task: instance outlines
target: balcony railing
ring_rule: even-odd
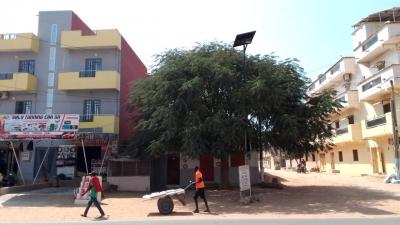
[[[79,72],[79,77],[95,77],[96,73],[96,71],[94,70],[84,70]]]
[[[386,119],[385,115],[383,115],[379,117],[374,119],[368,120],[366,120],[366,127],[367,129],[371,128],[385,124],[386,124]]]
[[[382,80],[381,81],[381,77],[379,77],[367,83],[362,86],[362,90],[363,92],[368,90],[380,84],[381,84]]]
[[[0,73],[0,80],[9,80],[13,79],[13,73]]]
[[[364,51],[366,50],[378,41],[378,37],[379,36],[375,35],[373,36],[362,45],[362,50]]]
[[[344,127],[346,128],[340,128],[336,129],[336,135],[339,135],[344,134],[349,132],[348,127]]]

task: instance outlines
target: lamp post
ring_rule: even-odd
[[[250,32],[244,33],[236,35],[235,41],[234,42],[233,47],[243,46],[243,64],[242,79],[243,83],[246,83],[246,51],[248,44],[251,44],[256,31],[252,31]],[[249,153],[247,137],[247,129],[245,129],[245,149],[247,158],[249,158]],[[245,118],[246,120],[248,119],[246,118]]]
[[[397,119],[395,101],[395,95],[393,83],[393,80],[390,80],[391,90],[391,107],[393,134],[394,143],[395,159],[396,175],[396,179],[399,180],[400,178],[400,168],[399,149],[399,136],[398,132]]]

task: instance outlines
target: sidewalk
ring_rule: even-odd
[[[109,220],[150,220],[167,219],[171,217],[184,220],[188,219],[253,218],[286,218],[367,217],[400,216],[400,185],[384,184],[381,177],[353,177],[349,176],[313,173],[309,174],[299,174],[288,171],[270,171],[271,176],[278,176],[285,185],[284,189],[271,189],[253,188],[253,193],[260,201],[247,205],[243,205],[238,202],[239,198],[238,190],[207,190],[206,193],[212,213],[191,214],[194,207],[192,198],[193,192],[186,193],[186,200],[189,205],[183,206],[175,200],[175,213],[169,216],[158,215],[157,200],[142,201],[141,196],[145,193],[130,193],[126,192],[106,193],[106,198],[101,205],[107,214],[110,215]],[[22,222],[43,221],[87,221],[94,220],[99,214],[96,208],[92,207],[87,218],[80,217],[85,206],[73,205],[72,189],[64,188],[50,188],[21,194],[11,194],[0,196],[0,216],[4,222],[18,221]],[[200,198],[199,205],[201,209],[205,208]]]

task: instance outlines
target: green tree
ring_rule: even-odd
[[[246,68],[246,81],[242,75],[243,68],[242,53],[225,44],[217,43],[208,43],[199,45],[189,50],[172,49],[158,56],[156,67],[151,76],[135,85],[130,95],[129,109],[138,112],[134,118],[136,130],[128,151],[134,157],[156,157],[168,153],[179,153],[194,157],[204,154],[209,154],[221,159],[221,182],[227,184],[227,158],[230,153],[243,150],[247,138],[252,150],[260,151],[268,146],[273,146],[291,154],[298,154],[315,151],[329,146],[329,140],[332,135],[327,117],[338,109],[337,102],[333,101],[333,93],[328,91],[314,97],[308,96],[306,92],[308,80],[295,60],[278,61],[276,57],[255,55],[248,58]]]

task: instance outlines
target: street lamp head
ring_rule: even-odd
[[[242,46],[244,45],[251,44],[253,38],[256,32],[257,31],[252,31],[250,32],[239,34],[236,36],[233,47]]]

